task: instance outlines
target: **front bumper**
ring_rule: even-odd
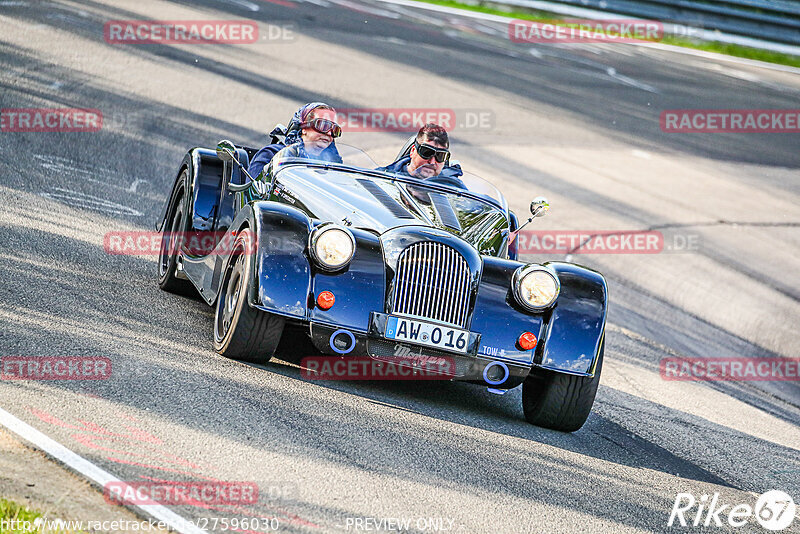
[[[388,314],[371,312],[368,332],[360,332],[311,321],[310,328],[312,341],[316,348],[325,354],[346,358],[367,356],[371,359],[395,364],[399,367],[414,369],[433,359],[447,362],[448,372],[440,379],[464,381],[502,390],[513,388],[521,384],[530,372],[530,366],[516,364],[477,354],[480,343],[480,334],[471,332],[466,354],[451,352],[434,348],[386,339],[383,334]]]

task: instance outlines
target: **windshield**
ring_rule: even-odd
[[[336,148],[341,161],[335,160],[328,152],[318,157],[307,154],[300,155],[297,151],[289,147],[278,152],[272,160],[271,167],[275,170],[283,166],[293,164],[300,164],[307,165],[312,162],[353,167],[373,171],[382,166],[391,164],[393,162],[387,162],[382,165],[375,162],[373,158],[362,149],[349,145],[337,143]],[[508,211],[507,201],[500,191],[492,184],[474,174],[461,170],[458,178],[463,185],[456,186],[446,181],[438,181],[434,178],[430,182],[412,177],[403,173],[387,173],[402,181],[412,184],[418,184],[423,188],[428,185],[449,190],[457,190],[480,199],[488,200],[497,205],[504,211]]]
[[[436,227],[454,234],[471,243],[483,254],[496,255],[505,254],[508,231],[508,215],[506,201],[491,184],[466,173],[460,177],[459,187],[450,183],[416,179],[405,174],[376,171],[377,165],[364,151],[344,145],[337,147],[342,162],[334,162],[298,156],[290,150],[284,149],[275,156],[270,164],[270,176],[274,183],[271,200],[287,202],[304,211],[312,218],[337,222],[382,233],[391,228],[404,225],[423,225]]]

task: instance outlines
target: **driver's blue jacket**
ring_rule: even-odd
[[[439,175],[425,179],[427,181],[451,186],[463,189],[468,189],[459,177],[464,174],[459,164],[444,167]],[[407,166],[410,162],[411,158],[409,155],[401,158],[389,165],[375,169],[375,170],[411,176],[407,170]]]

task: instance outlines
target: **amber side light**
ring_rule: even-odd
[[[529,332],[525,332],[520,336],[518,340],[518,344],[522,350],[528,350],[532,349],[536,346],[537,342],[537,338],[533,333]]]
[[[334,305],[335,301],[335,297],[333,293],[329,291],[322,291],[317,297],[316,301],[318,307],[324,310],[328,310]]]

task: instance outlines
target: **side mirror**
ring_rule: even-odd
[[[532,202],[530,206],[530,210],[533,217],[540,217],[545,216],[550,206],[548,200],[544,197],[536,197]]]
[[[520,231],[533,221],[534,218],[544,216],[549,209],[549,201],[544,197],[535,197],[535,199],[531,202],[530,207],[531,217],[514,231],[509,233],[509,243],[513,243]]]
[[[227,162],[236,159],[235,152],[235,147],[231,141],[225,140],[221,140],[218,144],[216,148],[216,153],[218,157],[222,160]]]
[[[236,156],[235,147],[232,142],[225,140],[220,140],[216,148],[216,155],[223,161],[228,162],[233,161],[240,169],[249,180],[246,184],[228,184],[228,190],[232,192],[239,192],[244,191],[255,185],[259,195],[263,195],[266,190],[264,184],[255,181],[244,167]]]

